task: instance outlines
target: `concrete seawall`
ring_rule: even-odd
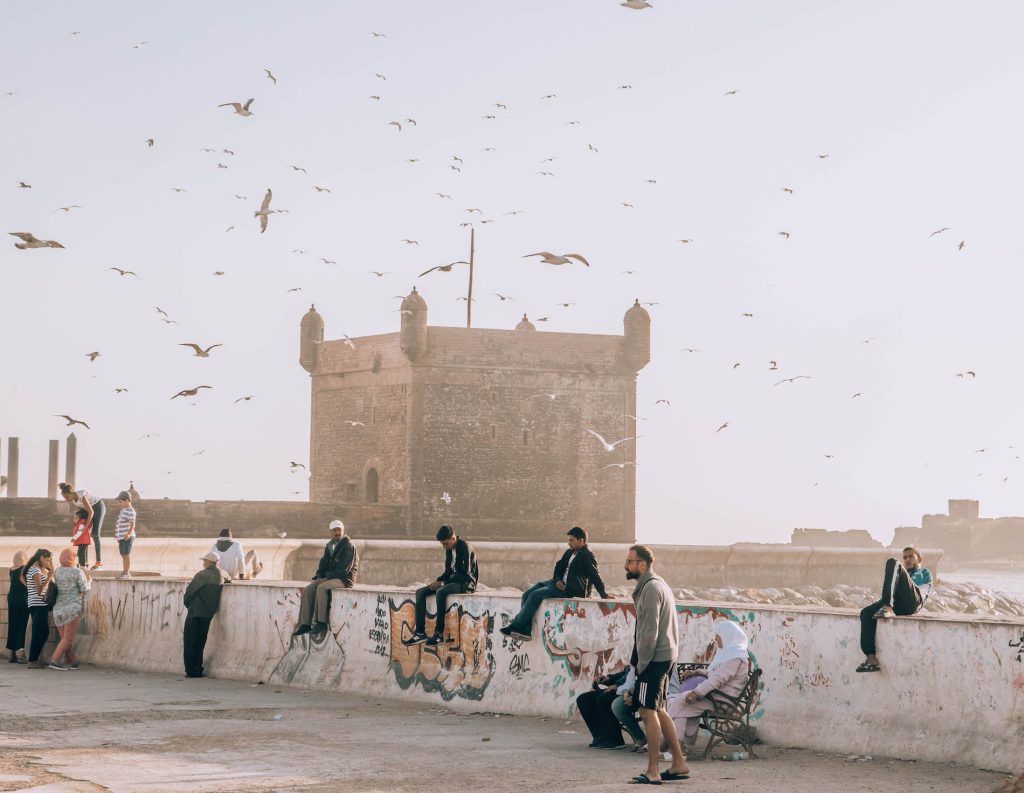
[[[970,763],[981,767],[1015,772],[1021,770],[1024,721],[1024,621],[900,618],[879,625],[879,652],[886,669],[880,674],[857,675],[859,623],[854,612],[826,612],[809,609],[690,604],[677,607],[681,631],[681,660],[701,659],[719,617],[738,620],[751,638],[750,651],[765,677],[755,720],[760,734],[770,743],[844,753]],[[401,645],[414,620],[410,589],[359,588],[337,592],[332,603],[330,631],[321,639],[292,638],[301,582],[240,582],[227,587],[207,645],[207,669],[212,676],[387,697],[419,704],[435,702],[459,711],[571,717],[576,696],[589,688],[594,675],[619,669],[629,660],[635,615],[630,601],[549,600],[538,613],[534,642],[507,640],[497,631],[519,607],[518,597],[484,593],[454,598],[444,619],[448,642],[435,649]],[[96,579],[76,645],[83,660],[103,666],[153,672],[181,673],[184,580],[153,577],[126,581]]]
[[[841,584],[880,587],[883,564],[893,553],[888,549],[817,548],[743,543],[731,546],[653,545],[657,569],[673,587],[794,587],[806,585],[829,587]],[[372,585],[406,585],[435,578],[443,566],[443,552],[436,541],[370,540],[354,538],[360,554],[359,582]],[[552,575],[553,566],[567,548],[563,543],[518,543],[474,542],[481,570],[481,583],[492,588],[511,587],[522,589]],[[198,558],[212,547],[214,539],[146,537],[137,539],[133,552],[133,570],[173,576],[190,576],[201,567]],[[260,539],[241,538],[246,549],[255,548],[266,566],[262,578],[277,580],[310,579],[314,573],[326,540]],[[4,536],[0,538],[0,564],[8,564],[15,550],[33,551],[40,546],[57,551],[67,542],[63,536]],[[590,544],[600,562],[604,578],[610,587],[624,584],[622,565],[628,544]],[[110,571],[121,568],[114,539],[104,537],[105,563]],[[926,566],[938,573],[942,550],[923,549]]]

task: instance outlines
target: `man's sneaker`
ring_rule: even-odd
[[[311,629],[312,633],[323,633],[327,631],[329,627],[327,623],[323,622],[317,622],[313,624]]]
[[[71,667],[62,663],[58,662],[51,662],[48,664],[48,668],[63,671],[68,671]]]
[[[309,625],[301,624],[296,627],[292,635],[293,636],[297,636],[302,635],[311,631],[311,627]]]
[[[416,632],[407,638],[402,640],[402,644],[405,646],[413,646],[429,641],[424,632]]]
[[[80,668],[80,664],[77,662],[70,664],[68,667],[69,670],[77,670]]]
[[[508,637],[511,637],[513,632],[512,626],[508,625],[499,629],[500,633]]]
[[[130,579],[132,575],[128,572],[124,572],[116,576],[116,579]]]
[[[442,634],[436,633],[432,636],[426,640],[426,645],[430,647],[436,646],[444,642],[444,638]]]

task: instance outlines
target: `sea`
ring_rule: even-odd
[[[970,582],[1000,593],[1011,595],[1020,600],[1024,600],[1024,563],[981,563],[957,565],[950,572],[948,565],[940,565],[938,578],[951,583],[961,583]]]

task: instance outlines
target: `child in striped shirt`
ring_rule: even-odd
[[[135,530],[136,524],[136,511],[132,506],[130,492],[122,491],[118,494],[117,501],[120,508],[115,527],[115,536],[118,542],[119,553],[122,559],[123,571],[117,578],[122,579],[127,579],[131,577],[130,571],[131,563],[130,555],[136,534]]]

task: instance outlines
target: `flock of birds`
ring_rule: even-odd
[[[521,255],[546,265],[592,267],[589,258],[580,252],[555,252],[545,250]],[[274,191],[268,186],[258,207],[252,209],[252,219],[259,234],[267,233],[274,215],[287,214],[290,210],[274,205]],[[20,251],[68,248],[62,241],[41,238],[31,231],[9,231],[18,241],[13,245]],[[217,108],[227,108],[247,124],[257,124],[259,103],[255,96],[241,101],[222,102]],[[610,442],[595,429],[586,429],[605,452],[612,453],[642,436],[632,436]],[[468,261],[460,259],[428,267],[416,277],[452,273],[457,266],[468,265]],[[205,345],[194,342],[180,342],[177,346],[188,347],[196,358],[209,359],[213,350],[225,346],[219,343]],[[464,209],[469,219],[459,224],[464,228],[493,223],[478,206]],[[386,126],[394,128],[394,134],[405,134],[419,124],[414,117],[404,116],[387,122]],[[198,398],[201,392],[214,388],[207,383],[179,389],[169,400]],[[814,377],[809,374],[795,374],[774,380],[773,387],[796,384]],[[551,166],[556,157],[541,160],[538,176],[544,179],[556,178]],[[645,11],[654,7],[643,0],[625,0],[619,4],[632,11]],[[483,116],[483,120],[493,120],[509,110],[506,102],[493,102],[493,111]],[[89,422],[67,414],[57,414],[68,425],[91,429]],[[120,277],[139,278],[139,272],[113,266],[107,269]],[[157,320],[168,325],[178,324],[166,311],[156,305]],[[453,172],[460,173],[465,162],[457,154],[446,167]],[[635,460],[608,463],[604,468],[621,470],[636,465]],[[80,204],[66,204],[52,210],[66,214],[84,209]],[[308,189],[318,194],[332,194],[331,186],[313,183]],[[234,156],[233,149],[206,147],[201,152]],[[270,69],[264,69],[264,78],[276,87],[280,78]],[[950,375],[960,379],[977,379],[976,371],[967,370]],[[513,300],[514,296],[494,291],[492,296],[502,303]],[[308,176],[307,168],[293,163],[287,166],[291,171]],[[928,237],[939,237],[953,230],[945,225],[932,232]],[[302,462],[290,461],[288,468],[293,473],[307,468]],[[721,422],[714,430],[715,435],[732,427],[730,419]],[[234,404],[250,402],[256,394],[244,394],[235,399]],[[435,196],[442,201],[454,201],[452,194],[436,191]],[[16,190],[33,190],[32,182],[18,181]],[[157,137],[149,137],[142,142],[148,148],[157,147]],[[789,230],[779,229],[777,236],[788,241],[793,236]],[[418,247],[419,240],[403,237],[401,244]],[[372,269],[367,273],[381,279],[391,273]],[[84,354],[93,362],[102,355],[98,349]],[[561,301],[553,306],[566,309],[576,305],[573,301]],[[771,372],[779,371],[778,361],[770,360],[766,369]],[[662,398],[654,401],[655,406],[671,407],[670,400]],[[685,237],[677,240],[680,245],[694,245],[694,238]],[[734,88],[723,93],[725,97],[737,97],[741,89]],[[539,98],[545,102],[556,100],[558,94],[548,93]],[[386,84],[388,75],[378,71],[373,77]],[[527,210],[517,209],[502,214],[508,217],[522,214]],[[699,355],[700,348],[686,347],[681,352]],[[782,186],[778,189],[787,195],[795,195],[792,187]],[[632,91],[632,84],[624,83],[617,86],[620,91]],[[188,193],[187,187],[176,186],[169,188],[177,193]],[[334,259],[319,257],[324,265],[337,265]],[[820,152],[815,155],[819,161],[829,159],[829,153]],[[381,102],[381,94],[369,94],[369,101]],[[622,209],[635,210],[631,202],[621,201]],[[963,252],[967,242],[961,239],[955,249]],[[753,312],[743,312],[740,318],[754,320]],[[115,394],[128,393],[125,386],[113,388]],[[362,428],[364,422],[349,420],[346,424]],[[386,33],[370,32],[373,38],[388,38]],[[600,153],[596,146],[587,143],[587,152]],[[352,348],[356,345],[350,337],[344,335],[344,342]],[[308,252],[296,247],[291,254],[302,256]],[[137,50],[148,44],[141,40],[131,47]],[[0,99],[15,96],[16,90],[0,95]],[[139,440],[158,437],[159,433],[148,433]],[[450,504],[451,496],[445,491],[441,499]],[[632,276],[637,270],[622,270],[622,275]],[[538,322],[548,322],[548,315],[534,318]],[[579,120],[565,121],[568,126],[580,125]],[[419,163],[419,158],[407,158],[407,164]],[[212,274],[218,278],[226,273],[218,269]],[[733,362],[732,369],[740,368],[743,362]],[[855,392],[850,399],[860,398],[863,392]],[[834,454],[825,452],[824,458],[833,460]],[[245,201],[248,197],[236,194],[234,198]],[[636,421],[646,421],[645,417],[631,416]],[[227,165],[218,162],[216,168],[227,169]],[[544,394],[552,400],[561,394]],[[288,292],[301,291],[301,287],[292,287]],[[482,152],[494,151],[493,147],[485,147]],[[642,305],[657,306],[658,302],[649,302]],[[81,31],[72,31],[71,36],[81,35]],[[236,230],[233,224],[224,233]],[[655,184],[658,180],[651,178],[647,182]],[[477,298],[459,297],[467,301]]]

